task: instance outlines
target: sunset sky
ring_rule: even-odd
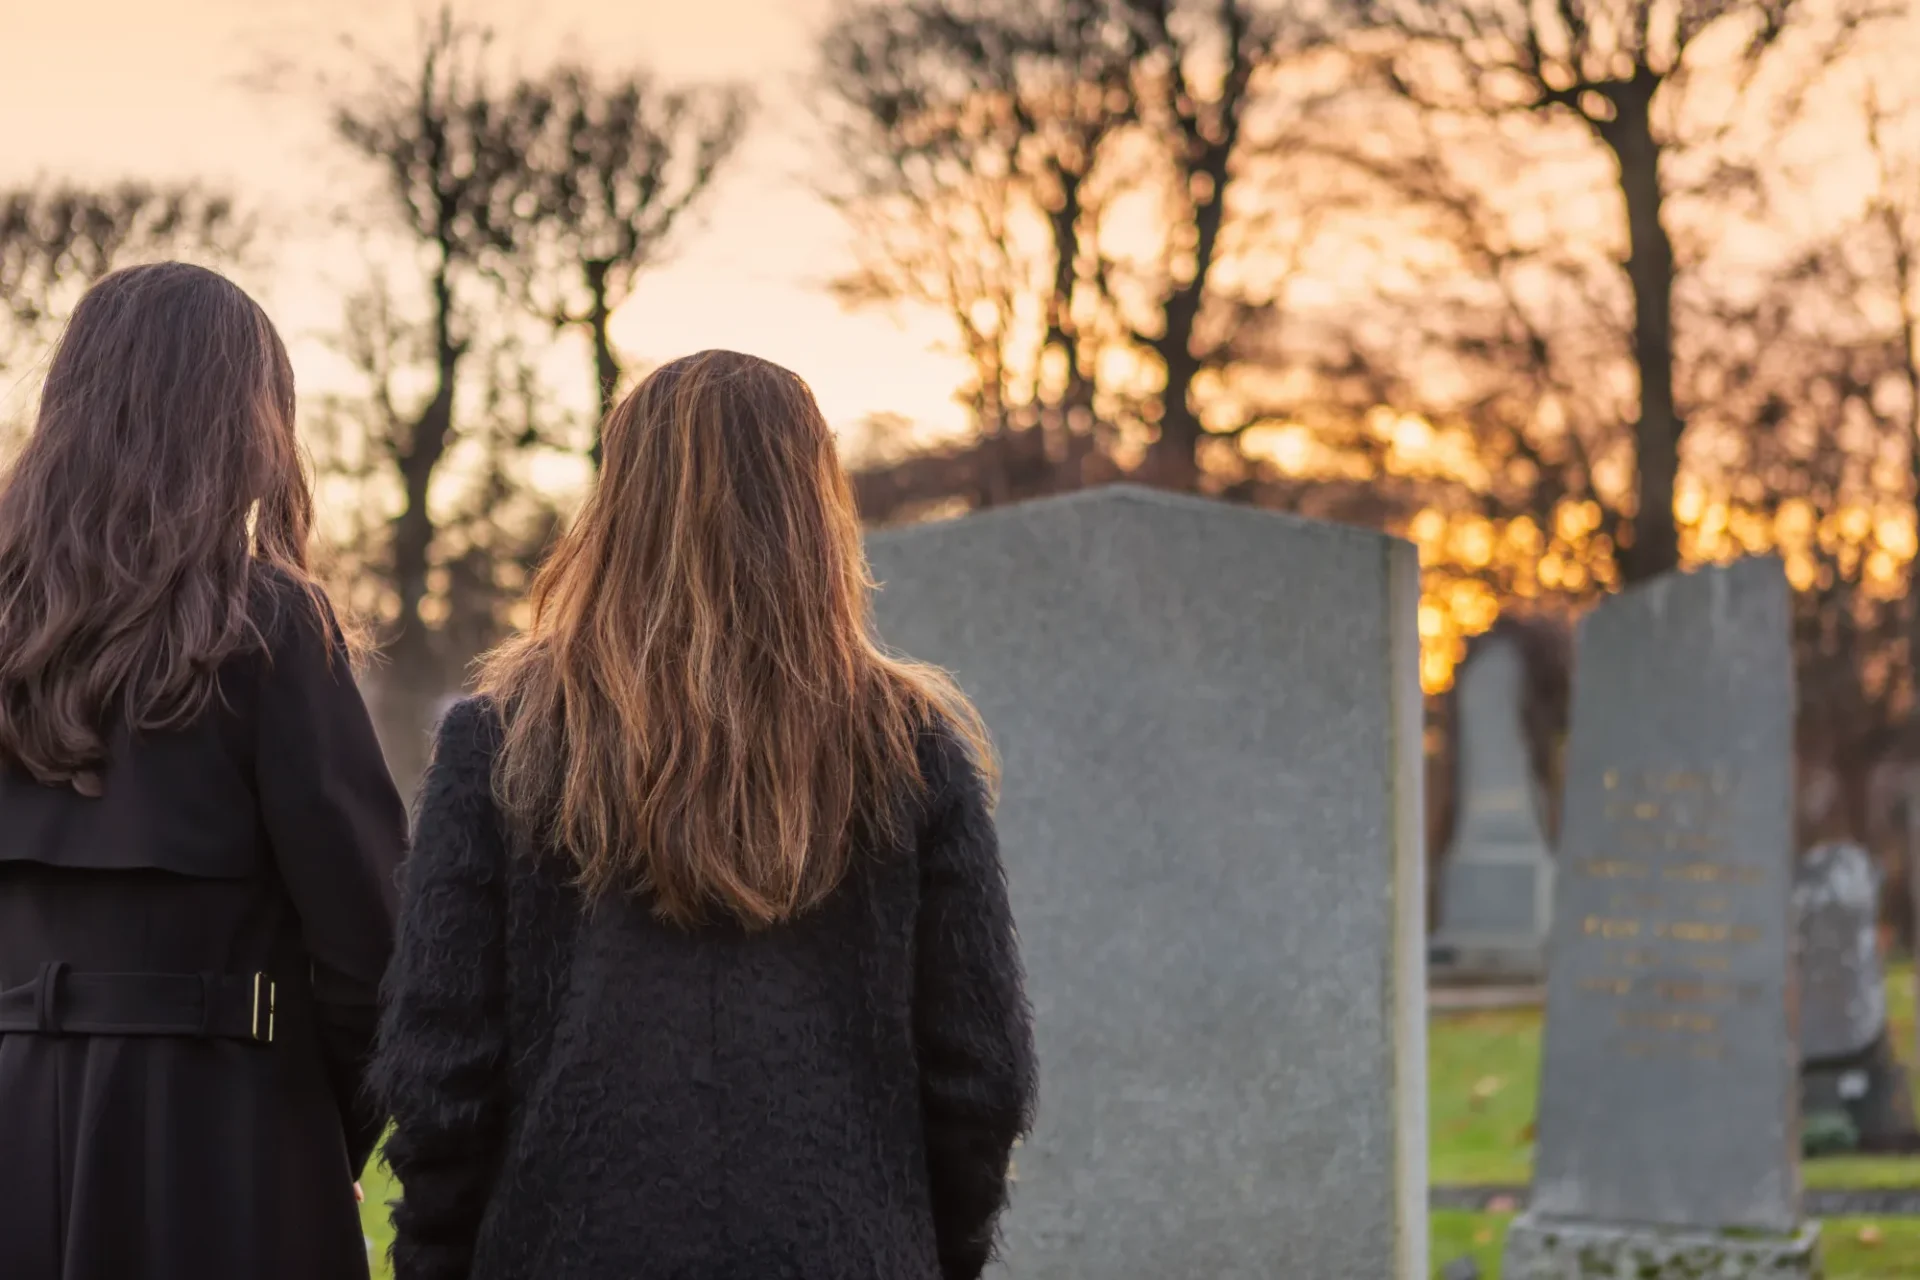
[[[327,136],[325,80],[352,72],[343,36],[395,58],[405,58],[424,6],[397,0],[92,0],[85,4],[0,0],[0,186],[51,174],[99,179],[200,177],[229,187],[269,219],[265,269],[250,280],[293,341],[304,386],[326,382],[328,361],[319,336],[337,325],[340,292],[359,280],[361,265],[326,224],[334,209],[372,189],[369,171]],[[837,426],[879,411],[904,414],[935,428],[957,427],[962,417],[949,398],[960,377],[959,363],[933,350],[943,333],[935,318],[846,314],[818,286],[848,259],[844,228],[807,186],[820,172],[799,90],[813,59],[813,36],[834,0],[462,0],[457,13],[495,28],[506,61],[534,70],[567,53],[609,69],[645,64],[667,81],[738,80],[751,85],[762,105],[749,143],[665,268],[643,279],[637,297],[616,322],[616,334],[632,362],[653,362],[706,346],[736,347],[786,363],[808,379]],[[278,83],[271,93],[254,84],[265,75]]]

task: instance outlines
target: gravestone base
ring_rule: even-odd
[[[1527,1212],[1513,1220],[1504,1244],[1502,1280],[1818,1280],[1823,1274],[1819,1247],[1820,1225],[1809,1222],[1791,1237],[1540,1219]]]
[[[1802,1064],[1802,1116],[1842,1113],[1849,1118],[1859,1136],[1859,1150],[1873,1152],[1904,1152],[1920,1149],[1920,1133],[1916,1133],[1915,1120],[1904,1069],[1893,1050],[1890,1034],[1884,1030],[1863,1050],[1847,1057]]]
[[[1537,984],[1545,976],[1546,948],[1544,942],[1533,944],[1499,944],[1480,941],[1457,941],[1441,937],[1429,943],[1429,981],[1438,986],[1474,986],[1524,984]]]

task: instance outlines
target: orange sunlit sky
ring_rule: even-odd
[[[408,62],[431,0],[0,0],[0,187],[46,177],[199,179],[230,190],[263,221],[259,262],[243,274],[288,335],[304,390],[331,390],[342,371],[327,338],[339,329],[341,300],[374,270],[337,215],[378,207],[377,176],[329,136],[328,105],[341,87],[364,83],[366,58],[348,52],[347,40],[389,62]],[[760,106],[747,142],[663,265],[646,275],[613,326],[629,370],[710,345],[744,349],[791,366],[811,382],[830,420],[845,429],[874,414],[898,414],[934,434],[963,429],[965,417],[952,398],[967,369],[937,348],[949,330],[939,315],[844,311],[823,285],[852,263],[847,228],[811,187],[828,172],[806,96],[816,37],[836,0],[457,0],[456,16],[494,29],[501,71],[537,71],[566,56],[612,71],[646,66],[668,84],[733,80],[750,86]],[[1889,491],[1884,506],[1835,514],[1863,528],[1774,527],[1688,486],[1680,493],[1687,556],[1697,561],[1771,547],[1783,550],[1800,586],[1814,571],[1803,547],[1837,537],[1868,556],[1868,578],[1893,591],[1918,540],[1904,494]],[[1536,566],[1518,595],[1582,588],[1584,568],[1541,553],[1543,532],[1524,519],[1509,528],[1427,512],[1408,529],[1430,567],[1520,561]],[[1850,216],[1867,170],[1847,127],[1803,129],[1776,148],[1804,177],[1801,219]],[[1490,624],[1503,603],[1486,583],[1431,574],[1421,620],[1427,688],[1444,688],[1466,637]],[[1605,201],[1583,211],[1604,243],[1618,208]],[[570,383],[586,394],[583,353],[573,352]],[[18,408],[19,389],[0,385],[0,416]],[[1857,76],[1827,110],[1854,110]],[[1411,435],[1443,449],[1426,424],[1410,422]]]
[[[325,79],[352,73],[343,37],[398,60],[406,58],[423,8],[402,0],[93,0],[82,6],[35,0],[0,0],[0,186],[43,176],[201,178],[227,186],[267,218],[266,263],[248,278],[293,341],[304,386],[326,382],[329,358],[320,337],[338,324],[341,289],[361,276],[352,249],[326,226],[332,209],[371,189],[368,171],[327,137]],[[668,82],[735,79],[751,85],[761,105],[750,140],[667,265],[644,279],[614,332],[631,363],[651,363],[708,345],[741,348],[785,363],[808,378],[832,421],[845,427],[876,411],[902,414],[936,429],[961,425],[949,395],[961,377],[958,365],[935,350],[943,331],[934,318],[845,313],[818,285],[849,260],[841,222],[808,188],[821,168],[800,94],[813,57],[813,34],[832,0],[461,0],[456,13],[495,29],[504,61],[535,69],[563,54],[612,69],[645,64]]]

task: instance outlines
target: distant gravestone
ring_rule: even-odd
[[[1878,878],[1868,853],[1856,845],[1829,842],[1806,852],[1797,866],[1792,895],[1800,934],[1801,1010],[1800,1038],[1803,1058],[1815,1061],[1849,1057],[1868,1047],[1885,1029],[1887,1013],[1877,945]]]
[[[1035,1007],[1042,1076],[1039,1126],[1018,1155],[1018,1182],[1005,1226],[1004,1271],[1017,1276],[1160,1280],[1167,1276],[1427,1278],[1421,707],[1415,550],[1391,538],[1193,499],[1116,486],[873,537],[878,632],[891,647],[949,668],[986,715],[1005,774],[998,819]]]
[[[1542,831],[1540,795],[1522,726],[1525,657],[1512,637],[1490,637],[1461,670],[1457,692],[1455,797],[1458,816],[1442,871],[1439,920],[1433,951],[1436,967],[1462,977],[1537,980],[1543,975],[1551,907],[1553,862]]]
[[[1880,1150],[1911,1145],[1914,1138],[1913,1114],[1904,1071],[1896,1059],[1889,1037],[1884,978],[1878,953],[1879,877],[1868,852],[1855,844],[1831,843],[1815,847],[1801,858],[1792,889],[1799,934],[1800,1042],[1802,1065],[1802,1111],[1810,1126],[1821,1117],[1844,1117],[1855,1146]]]
[[[1906,863],[1911,915],[1911,935],[1916,950],[1920,950],[1920,778],[1910,777],[1903,813],[1906,841]],[[1920,983],[1916,983],[1916,1037],[1913,1045],[1914,1061],[1920,1062]]]
[[[1791,870],[1794,697],[1787,583],[1776,560],[1754,560],[1649,581],[1599,605],[1579,633],[1531,1201],[1509,1231],[1503,1275],[1509,1280],[1732,1277],[1772,1280],[1818,1274],[1818,1227],[1801,1216]]]

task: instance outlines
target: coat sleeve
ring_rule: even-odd
[[[933,1211],[944,1280],[976,1280],[993,1254],[997,1219],[1005,1203],[1011,1149],[1030,1126],[1036,1086],[1032,1025],[998,841],[983,783],[961,744],[943,729],[928,735],[925,751],[930,801],[920,844],[921,901],[917,929],[914,1022]]]
[[[378,1017],[378,987],[392,951],[398,870],[406,848],[406,813],[381,752],[337,626],[315,615],[302,598],[299,607],[283,603],[262,676],[254,765],[262,816],[273,857],[299,919],[310,968],[317,1032],[328,1077],[341,1111],[350,1166],[356,1179],[377,1142],[385,1117],[364,1085]]]
[[[375,1073],[377,1089],[395,1119],[385,1156],[403,1191],[394,1208],[395,1239],[392,1256],[396,1280],[464,1280],[501,1157],[508,1050],[505,1008],[506,845],[491,790],[491,768],[499,737],[498,720],[485,702],[470,700],[456,704],[443,719],[422,794],[412,856],[408,862],[398,949],[388,980]]]

